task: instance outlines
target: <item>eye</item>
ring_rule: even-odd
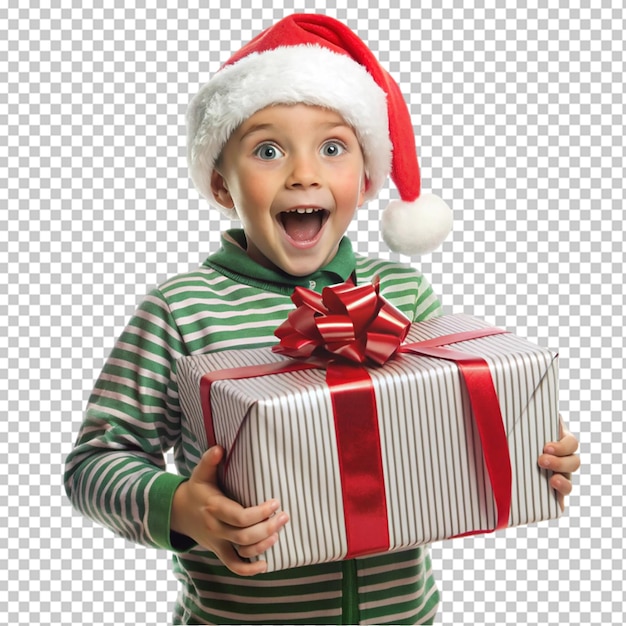
[[[321,149],[321,153],[325,156],[332,157],[338,156],[346,151],[346,147],[340,142],[336,140],[331,140],[324,143]]]
[[[277,147],[273,144],[269,143],[264,143],[255,148],[254,155],[263,160],[272,160],[277,159],[284,155],[282,151]]]

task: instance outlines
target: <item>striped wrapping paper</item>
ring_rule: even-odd
[[[360,452],[360,440],[337,441],[331,397],[323,369],[301,371],[212,383],[209,394],[215,440],[228,451],[227,463],[223,473],[223,490],[246,507],[276,497],[292,519],[281,532],[280,541],[264,555],[270,571],[345,558],[349,554],[338,447],[342,445]],[[382,465],[382,477],[390,552],[471,532],[492,530],[496,525],[496,506],[484,459],[483,451],[466,391],[455,362],[403,353],[381,367],[367,368],[375,394]],[[509,527],[558,517],[560,511],[555,492],[548,486],[549,473],[536,465],[545,443],[558,438],[557,375],[558,354],[508,333],[453,344],[454,349],[483,357],[487,362],[498,398],[508,444],[512,473]],[[187,429],[199,441],[208,441],[200,389],[206,372],[291,360],[263,349],[220,352],[184,358],[178,362],[179,394]],[[415,342],[490,326],[483,321],[466,315],[451,315],[413,324],[405,342]]]

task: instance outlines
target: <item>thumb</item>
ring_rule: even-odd
[[[218,467],[224,456],[224,449],[220,446],[213,446],[204,453],[200,461],[194,470],[192,476],[193,479],[199,482],[211,483],[217,485],[218,483]]]

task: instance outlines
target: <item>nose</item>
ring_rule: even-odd
[[[305,154],[296,154],[291,157],[290,170],[286,182],[287,188],[303,189],[320,186],[320,174],[315,157]]]

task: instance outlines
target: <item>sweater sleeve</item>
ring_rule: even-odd
[[[443,314],[441,303],[425,276],[417,269],[410,265],[376,259],[357,257],[357,284],[365,284],[370,283],[377,277],[380,281],[381,294],[386,298],[413,322],[420,322]]]
[[[417,282],[417,287],[414,314],[412,321],[416,322],[425,321],[432,318],[440,316],[443,314],[442,306],[440,300],[434,292],[429,282],[421,273],[417,272],[416,276]]]
[[[170,514],[174,491],[186,478],[166,472],[165,453],[173,447],[180,446],[180,414],[174,364],[176,360],[186,354],[184,344],[168,306],[160,292],[155,289],[142,303],[116,343],[97,381],[89,400],[75,447],[67,457],[64,478],[66,492],[72,503],[80,512],[126,539],[148,546],[181,551],[192,546],[191,540],[170,532]]]

